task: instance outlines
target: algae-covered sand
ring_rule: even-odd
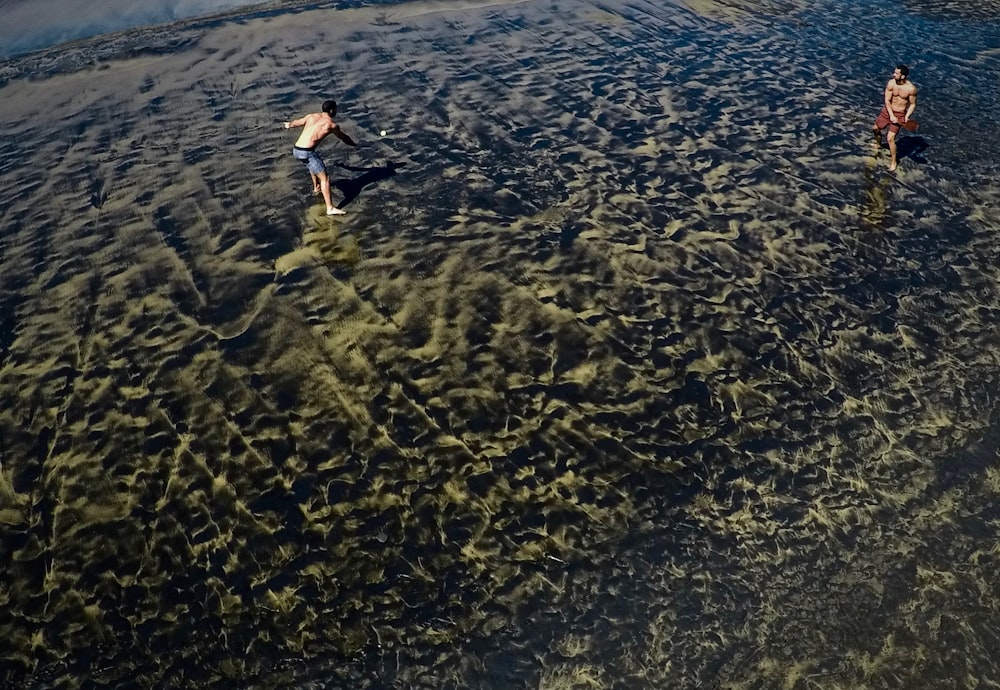
[[[995,109],[998,96],[981,79],[998,67],[996,12],[950,3],[530,1],[508,4],[419,2],[342,10],[308,7],[112,36],[4,63],[0,91],[0,682],[16,688],[627,688],[988,687],[997,680],[997,508],[998,256],[996,124],[969,131],[966,112]],[[317,107],[328,96],[340,102],[339,124],[362,146],[322,145],[344,218],[327,219],[280,123]],[[902,59],[921,88],[918,135],[905,135],[898,175],[868,140],[885,81]]]

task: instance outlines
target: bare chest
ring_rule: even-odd
[[[890,86],[890,91],[893,101],[908,100],[914,92],[914,88],[912,84],[895,85]]]

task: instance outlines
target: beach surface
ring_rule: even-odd
[[[998,680],[1000,358],[1000,133],[994,120],[970,131],[968,112],[993,112],[1000,95],[981,81],[1000,67],[1000,12],[991,3],[905,2],[474,0],[264,13],[144,29],[48,49],[0,64],[0,670],[1,688],[989,688]],[[329,97],[357,150],[330,139],[320,146],[343,217],[328,218],[281,123],[317,109]],[[893,175],[870,130],[897,62],[908,61],[920,92],[917,133],[901,135],[901,168]]]

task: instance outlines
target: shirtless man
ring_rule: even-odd
[[[336,103],[332,100],[327,100],[322,105],[322,112],[308,114],[301,118],[284,123],[285,130],[294,127],[305,127],[293,147],[293,155],[306,163],[312,179],[314,192],[321,192],[327,207],[326,215],[339,215],[347,213],[332,204],[329,180],[324,162],[315,151],[316,147],[327,135],[331,133],[346,144],[353,147],[358,145],[338,127],[332,118],[336,113]]]
[[[884,105],[875,122],[873,128],[874,135],[876,139],[876,146],[880,146],[882,131],[888,126],[889,130],[887,140],[891,156],[889,171],[894,172],[898,165],[897,157],[896,134],[900,131],[901,123],[907,121],[915,109],[916,105],[917,88],[908,79],[909,68],[906,64],[899,64],[896,68],[886,86],[884,96]]]

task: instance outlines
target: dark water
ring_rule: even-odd
[[[355,7],[369,5],[394,5],[393,1],[380,0],[364,3],[347,0],[272,0],[264,2],[252,2],[245,0],[145,0],[138,2],[123,0],[105,0],[99,3],[67,3],[62,0],[0,0],[0,61],[35,51],[45,50],[61,44],[111,33],[146,28],[199,19],[218,19],[243,13],[247,16],[251,11],[261,14],[321,7]]]
[[[0,60],[32,51],[51,47],[60,43],[154,24],[161,24],[263,4],[234,0],[179,0],[132,2],[114,0],[97,3],[67,3],[60,0],[3,0],[0,5]]]
[[[74,313],[83,348],[111,353],[88,369],[83,357],[23,367],[31,352],[12,335],[3,341],[3,490],[0,680],[10,687],[331,688],[731,688],[988,687],[998,681],[998,400],[1000,313],[996,123],[969,127],[969,113],[995,112],[1000,94],[982,75],[998,73],[1000,24],[994,4],[703,2],[697,8],[637,2],[611,6],[577,3],[486,13],[474,33],[457,18],[374,29],[359,49],[369,80],[392,81],[421,108],[397,154],[411,160],[383,184],[357,240],[367,257],[256,274],[225,283],[237,260],[198,246],[207,234],[226,250],[250,235],[258,255],[278,264],[303,234],[294,212],[255,219],[248,229],[231,223],[249,195],[229,195],[203,143],[177,135],[185,166],[222,190],[196,207],[162,191],[132,243],[155,233],[188,265],[197,292],[164,268],[119,306],[108,294],[133,261],[109,258],[73,298],[101,308]],[[912,65],[922,130],[904,144],[903,174],[892,178],[865,157],[867,128],[892,67],[902,60]],[[32,319],[25,290],[39,271],[52,296],[74,264],[48,269],[50,246],[27,268],[5,263],[2,322],[21,334]],[[20,207],[13,194],[3,233],[8,256],[14,239],[53,232],[42,209]],[[414,37],[410,54],[384,56],[377,30]],[[250,293],[274,292],[245,329],[233,327]],[[7,143],[4,179],[15,179],[22,150]],[[90,190],[94,208],[117,194],[152,194]],[[86,239],[113,228],[81,226],[73,236]],[[279,209],[298,202],[274,184]]]

